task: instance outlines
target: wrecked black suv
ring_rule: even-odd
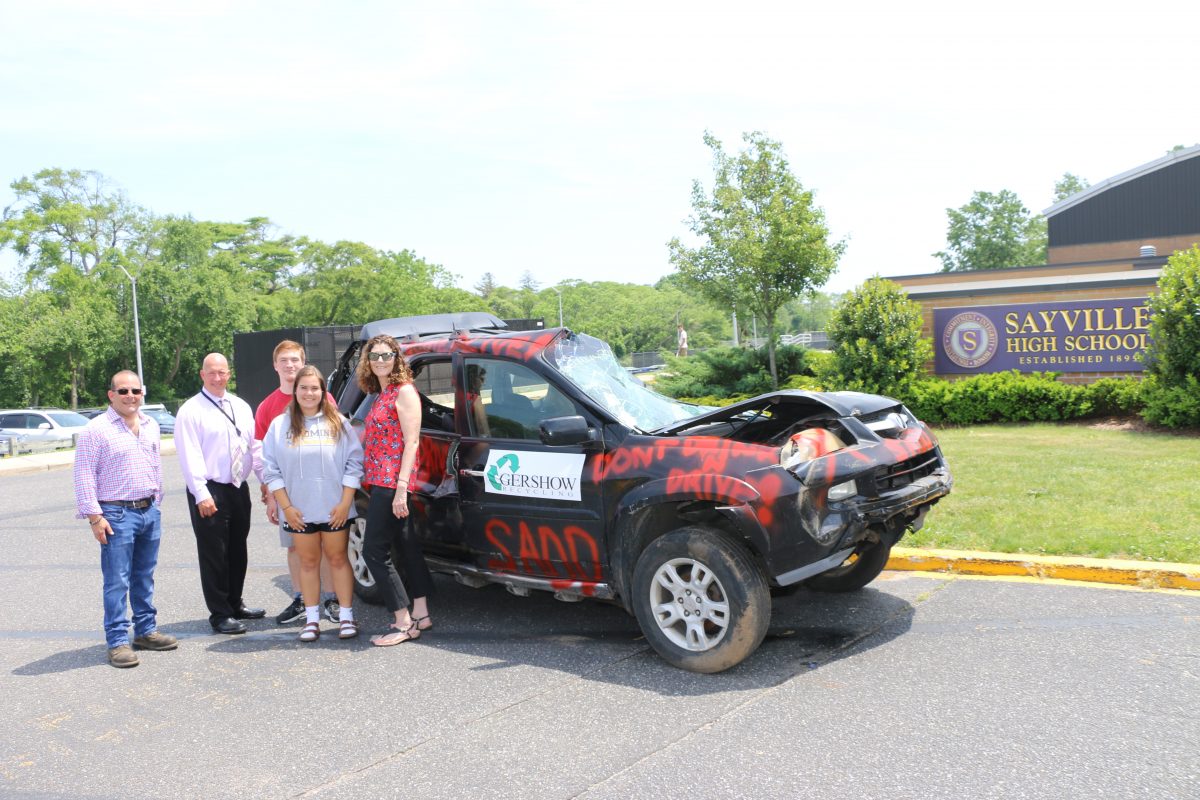
[[[330,388],[344,413],[360,424],[375,398],[362,393],[353,378],[360,350],[370,337],[384,332],[396,338],[414,372],[423,407],[419,468],[413,480],[412,518],[431,567],[473,587],[497,582],[519,596],[543,589],[566,601],[593,598],[615,601],[634,614],[648,641],[666,661],[688,670],[716,673],[750,656],[765,636],[771,616],[772,589],[801,583],[824,592],[861,589],[883,570],[893,544],[909,529],[918,530],[929,508],[951,490],[951,476],[933,434],[902,405],[886,397],[846,392],[777,391],[719,409],[684,404],[652,392],[623,368],[604,341],[563,328],[512,333],[490,314],[469,313],[383,320],[366,325],[331,375]],[[361,561],[361,527],[351,531],[351,555],[360,594],[371,601],[375,584]]]

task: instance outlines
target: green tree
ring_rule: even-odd
[[[123,250],[138,237],[144,214],[98,172],[51,168],[14,181],[10,186],[17,200],[4,210],[0,223],[0,247],[8,246],[13,249],[31,281],[45,277],[61,266],[70,266],[85,276],[89,275],[110,252]]]
[[[1148,299],[1150,318],[1148,329],[1150,344],[1143,356],[1149,374],[1145,389],[1146,408],[1142,413],[1149,421],[1174,427],[1200,426],[1200,246],[1194,245],[1190,250],[1177,252],[1170,257],[1159,278],[1157,292]]]
[[[943,272],[996,269],[1045,263],[1047,239],[1045,218],[1030,212],[1014,192],[1003,190],[998,193],[976,191],[968,203],[957,209],[948,209],[947,249],[933,254],[942,260]]]
[[[644,285],[609,282],[588,282],[569,280],[560,283],[556,288],[561,291],[565,325],[572,330],[601,338],[610,344],[619,359],[635,352],[674,349],[676,317],[683,319],[689,326],[697,347],[712,343],[720,332],[723,320],[719,312],[676,288],[662,289]],[[558,323],[558,295],[554,289],[545,289],[539,295],[532,314]]]
[[[921,336],[922,318],[920,305],[910,300],[902,287],[891,281],[875,277],[846,294],[834,310],[826,330],[834,345],[827,373],[819,376],[826,388],[903,396],[911,385],[924,375],[924,366],[932,357],[932,344]]]
[[[1090,187],[1090,183],[1085,179],[1067,171],[1055,184],[1054,189],[1054,202],[1056,203],[1061,201]]]
[[[840,298],[840,294],[815,291],[805,294],[789,302],[782,311],[785,326],[788,330],[799,332],[825,330],[834,308]]]
[[[475,291],[478,296],[484,300],[488,300],[498,287],[493,274],[490,272],[485,272],[475,286]]]
[[[519,286],[519,290],[516,297],[516,301],[520,309],[522,318],[534,318],[534,310],[538,303],[538,295],[539,283],[527,269],[522,275]]]
[[[719,305],[757,316],[766,326],[769,369],[774,387],[779,385],[775,355],[778,312],[789,300],[823,285],[834,272],[845,243],[830,244],[824,213],[791,171],[781,145],[758,131],[742,135],[747,147],[735,156],[727,155],[718,139],[708,132],[703,139],[714,155],[714,186],[708,194],[699,180],[693,182],[692,199],[693,213],[688,227],[702,241],[698,247],[687,247],[677,236],[669,242],[671,261],[693,288]]]
[[[25,287],[24,307],[28,322],[7,346],[24,348],[17,361],[25,366],[27,394],[33,402],[66,402],[77,408],[80,397],[91,398],[84,383],[89,376],[103,373],[126,342],[130,365],[133,355],[132,310],[117,314],[116,294],[129,292],[126,277],[112,266],[123,263],[144,230],[147,216],[98,172],[52,168],[16,180],[10,185],[17,199],[0,216],[0,248],[11,248],[17,256]]]
[[[247,235],[247,224],[218,223],[182,218],[159,219],[141,254],[138,285],[143,337],[146,388],[155,396],[182,397],[199,390],[198,369],[204,355],[215,350],[232,356],[232,340],[234,332],[254,330],[258,319],[257,308],[261,286],[246,265],[246,249],[255,247]]]

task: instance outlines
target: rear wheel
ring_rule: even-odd
[[[876,578],[883,570],[890,556],[891,544],[881,540],[872,543],[868,543],[854,553],[838,567],[810,578],[804,583],[807,587],[817,591],[834,592],[847,592],[861,589]]]
[[[675,666],[695,672],[715,673],[740,663],[757,648],[765,636],[771,615],[771,601],[766,579],[747,551],[713,529],[696,526],[678,529],[651,542],[638,558],[632,581],[633,607],[643,633],[660,656]]]
[[[359,508],[357,517],[353,518],[348,538],[347,555],[354,576],[355,586],[355,594],[367,603],[378,604],[382,601],[377,585],[367,566],[363,557],[363,544],[366,526],[365,521],[365,508]]]

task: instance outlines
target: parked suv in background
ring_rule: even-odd
[[[22,443],[42,443],[63,448],[73,447],[76,436],[87,426],[87,418],[76,412],[54,408],[38,409],[18,409],[0,410],[0,435],[10,436],[17,440],[19,450]]]
[[[376,397],[362,393],[353,376],[364,342],[383,332],[395,337],[414,372],[423,407],[419,465],[412,481],[412,519],[432,570],[448,573],[466,585],[502,584],[518,596],[545,589],[564,601],[591,598],[614,601],[635,615],[648,641],[663,658],[681,668],[717,672],[741,662],[761,644],[771,618],[771,589],[801,584],[824,591],[855,591],[873,580],[885,566],[891,547],[908,529],[919,529],[929,508],[951,490],[951,476],[933,434],[901,404],[885,397],[855,393],[773,392],[720,409],[687,405],[650,391],[620,365],[604,341],[565,329],[505,333],[504,323],[488,314],[471,313],[395,319],[369,323],[343,355],[328,382],[341,410],[360,426]],[[361,560],[362,515],[351,535],[350,553],[360,594],[371,600],[375,583]],[[482,403],[485,431],[468,405]]]

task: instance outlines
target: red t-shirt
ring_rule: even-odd
[[[278,416],[286,411],[293,395],[285,393],[278,388],[260,403],[255,413],[255,439],[260,441],[264,439],[272,421]],[[336,402],[332,395],[327,392],[326,398],[327,402],[336,406]]]

